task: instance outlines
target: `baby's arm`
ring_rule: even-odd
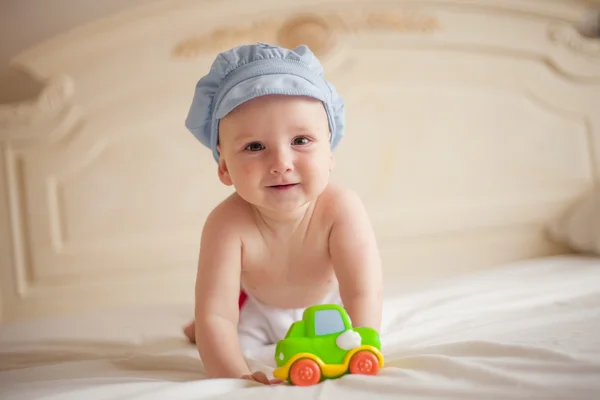
[[[203,230],[200,248],[195,298],[195,336],[197,348],[208,375],[212,378],[239,378],[250,373],[239,344],[237,329],[239,315],[238,300],[240,288],[241,256],[241,239],[238,232],[231,224],[231,211],[218,206],[208,217]]]
[[[330,250],[334,268],[339,284],[341,298],[354,326],[368,326],[380,332],[381,327],[382,301],[382,274],[381,261],[374,232],[365,209],[359,197],[351,191],[342,191],[335,202],[334,221],[330,236]]]

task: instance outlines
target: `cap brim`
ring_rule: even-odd
[[[271,74],[269,75],[262,75],[245,80],[234,87],[225,95],[218,106],[215,115],[218,120],[224,117],[241,104],[254,98],[266,95],[285,95],[308,96],[324,102],[327,101],[319,89],[310,82],[303,78],[294,75],[280,74]]]

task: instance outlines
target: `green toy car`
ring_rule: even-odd
[[[292,324],[285,337],[277,343],[275,350],[275,360],[277,367],[273,373],[275,378],[287,381],[298,386],[308,386],[316,384],[325,379],[337,378],[348,373],[357,374],[376,375],[384,364],[379,335],[374,329],[363,327],[353,327],[347,313],[343,307],[333,304],[311,306],[304,311],[303,319]]]

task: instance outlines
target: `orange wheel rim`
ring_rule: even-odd
[[[369,351],[360,351],[355,354],[352,358],[350,364],[350,373],[354,374],[371,375],[376,375],[379,370],[379,361],[376,355]]]
[[[313,385],[319,383],[321,376],[321,372],[319,366],[315,361],[308,359],[300,359],[293,364],[290,370],[290,379],[293,384],[299,386],[308,386]]]

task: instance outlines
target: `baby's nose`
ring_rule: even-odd
[[[277,151],[273,156],[270,170],[272,174],[281,174],[292,170],[293,166],[292,156],[285,151]]]

